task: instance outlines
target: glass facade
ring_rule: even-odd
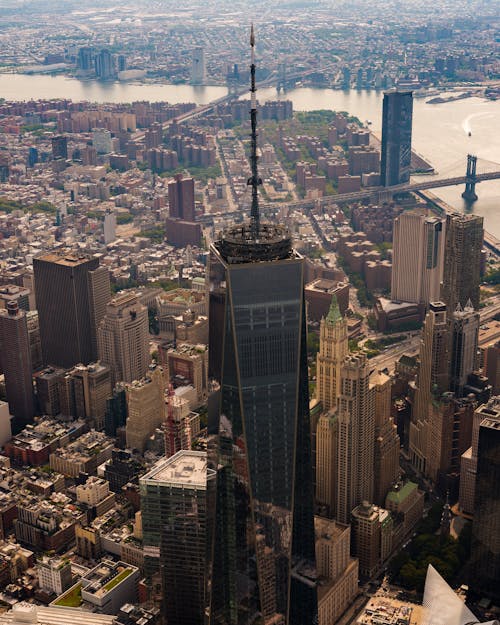
[[[384,93],[383,106],[381,161],[381,185],[386,186],[391,186],[409,182],[410,178],[413,98],[411,91],[401,92],[395,90]]]
[[[210,374],[220,392],[214,413],[219,416],[218,482],[211,623],[218,624],[271,623],[275,625],[293,623],[304,625],[315,622],[317,617],[313,514],[313,497],[306,348],[306,326],[303,287],[303,259],[292,253],[288,258],[266,262],[230,263],[212,245],[210,268]]]

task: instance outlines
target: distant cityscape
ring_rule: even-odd
[[[500,243],[475,208],[484,190],[498,184],[500,166],[470,151],[458,174],[439,171],[414,148],[414,107],[419,94],[442,101],[470,96],[492,106],[499,93],[498,17],[492,3],[398,3],[256,2],[252,5],[238,1],[207,4],[81,5],[0,2],[2,73],[59,73],[82,80],[161,82],[227,86],[227,95],[207,104],[155,102],[98,103],[65,98],[0,99],[0,625],[462,625],[473,622],[499,625],[500,603]],[[381,134],[349,111],[297,110],[285,92],[296,85],[381,91]],[[458,212],[439,197],[439,186],[459,188],[466,210]],[[276,87],[276,99],[258,100],[260,88]]]

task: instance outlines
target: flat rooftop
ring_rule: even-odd
[[[73,253],[69,251],[64,253],[51,252],[43,255],[37,258],[36,260],[47,262],[69,267],[74,267],[88,262],[92,259],[85,255]]]
[[[141,478],[141,482],[151,482],[160,483],[165,485],[206,488],[207,479],[210,475],[215,474],[212,470],[207,468],[207,456],[206,452],[200,452],[181,450],[170,458],[159,461],[151,470],[151,471]]]

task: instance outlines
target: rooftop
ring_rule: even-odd
[[[394,488],[390,490],[387,496],[387,500],[394,503],[398,504],[405,500],[409,496],[418,488],[417,484],[410,481],[407,481],[403,486],[398,488]]]
[[[37,260],[41,261],[48,262],[68,267],[73,267],[87,263],[92,259],[87,256],[80,254],[76,254],[70,251],[64,251],[60,252],[51,252],[40,256]]]
[[[141,482],[152,482],[161,483],[165,485],[206,488],[207,478],[214,474],[212,470],[207,468],[207,454],[204,452],[200,452],[181,450],[173,456],[167,459],[164,459],[155,464],[151,471],[141,478]]]

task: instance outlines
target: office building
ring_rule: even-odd
[[[483,243],[483,217],[471,214],[466,215],[456,213],[447,215],[446,219],[443,281],[441,295],[441,299],[447,306],[449,311],[454,311],[458,303],[463,309],[469,300],[475,310],[479,310],[479,293],[481,262],[481,255]]]
[[[479,312],[474,310],[470,301],[468,301],[463,309],[459,303],[451,316],[450,325],[450,337],[451,341],[450,360],[450,391],[455,393],[458,398],[462,396],[470,374],[478,368],[479,362],[478,339],[480,320]]]
[[[318,589],[318,625],[329,625],[336,622],[357,595],[358,589],[358,561],[350,556],[350,539],[351,535],[350,526],[341,525],[333,521],[316,516],[315,519],[317,572],[321,582]]]
[[[110,297],[109,282],[109,274],[105,268],[100,268],[98,258],[90,258],[64,251],[48,253],[33,260],[40,331],[44,364],[68,368],[80,363],[85,364],[97,360],[95,330],[104,306]]]
[[[140,478],[140,484],[143,538],[145,550],[158,555],[164,599],[163,610],[167,622],[179,625],[203,625],[210,606],[209,577],[211,554],[211,532],[216,480],[216,472],[207,467],[207,453],[182,450],[170,458],[158,461],[149,472]]]
[[[170,217],[192,222],[195,218],[195,206],[194,183],[193,178],[184,178],[182,174],[177,174],[174,181],[170,182],[168,186],[169,214]]]
[[[374,479],[373,502],[380,506],[384,505],[386,496],[392,486],[398,479],[401,471],[399,464],[400,440],[397,432],[397,428],[391,415],[391,389],[392,381],[390,377],[380,372],[371,376],[370,382],[375,396],[375,431],[374,454]]]
[[[375,396],[369,382],[370,371],[365,353],[355,353],[346,356],[342,364],[340,388],[337,407],[338,429],[338,457],[336,520],[341,523],[349,523],[352,510],[363,501],[373,501],[374,442],[375,438]]]
[[[481,597],[488,597],[496,603],[500,602],[500,549],[499,545],[500,537],[500,420],[496,414],[485,416],[479,427],[476,482],[475,487],[475,499],[471,549],[472,563],[472,572],[470,578],[470,587],[473,592]]]
[[[59,135],[51,138],[52,155],[54,160],[62,159],[63,160],[67,160],[68,156],[67,140],[66,136]]]
[[[157,428],[165,422],[165,408],[163,374],[160,367],[151,366],[146,376],[126,385],[127,408],[126,435],[126,441],[128,449],[135,449],[142,453],[146,449],[147,441]]]
[[[169,380],[177,387],[179,386],[192,385],[196,394],[196,407],[202,405],[206,400],[208,396],[208,348],[204,345],[195,345],[183,344],[176,348],[169,349],[166,355],[166,362],[168,369]]]
[[[320,341],[316,364],[316,372],[317,380],[316,397],[321,403],[324,410],[328,411],[336,407],[340,386],[340,370],[341,364],[348,351],[348,336],[347,321],[340,313],[336,298],[334,294],[327,317],[322,318],[320,325]]]
[[[351,551],[359,560],[359,568],[361,575],[367,578],[372,578],[390,555],[392,548],[392,537],[393,521],[389,511],[364,501],[352,511],[352,544]]]
[[[211,431],[219,435],[216,541],[214,552],[211,620],[213,625],[231,622],[251,623],[257,619],[283,625],[313,624],[317,618],[312,466],[310,431],[304,286],[304,259],[292,249],[290,234],[283,226],[260,222],[258,192],[260,181],[257,164],[257,118],[255,85],[254,34],[252,28],[251,99],[251,177],[248,181],[252,194],[251,221],[230,227],[211,245],[209,267],[210,291],[210,352],[209,375],[219,390],[209,403],[218,403]]]
[[[200,421],[199,414],[190,411],[189,407],[189,403],[185,398],[177,397],[172,389],[169,393],[167,404],[167,414],[165,432],[165,455],[167,458],[172,456],[179,451],[184,449],[187,450],[191,449],[194,441],[200,432]]]
[[[429,214],[427,210],[416,209],[410,211],[406,211],[395,218],[393,228],[393,254],[391,288],[391,299],[395,301],[423,304],[427,308],[430,302],[439,300],[441,283],[443,272],[444,238],[444,224],[442,220]]]
[[[205,83],[206,79],[206,65],[204,51],[203,47],[198,47],[193,50],[192,55],[191,80],[191,84],[196,85],[201,85]]]
[[[31,422],[35,413],[32,373],[31,351],[25,310],[20,310],[16,302],[9,302],[6,309],[0,309],[0,358],[5,378],[6,392],[10,412],[15,418],[16,425],[22,428],[24,424]]]
[[[474,412],[472,427],[472,445],[462,454],[460,468],[460,480],[459,501],[460,509],[467,514],[474,514],[474,510],[476,479],[478,456],[479,434],[479,428],[482,422],[486,418],[494,418],[500,421],[500,397],[492,397],[488,402],[478,407]]]
[[[104,422],[106,410],[106,402],[112,393],[111,375],[110,368],[100,363],[92,363],[88,365],[78,365],[69,372],[73,384],[73,388],[75,405],[75,417],[84,419],[92,425],[95,429],[100,430],[104,429]]]
[[[92,145],[98,154],[109,154],[113,149],[112,138],[112,134],[108,129],[104,128],[97,128],[92,131]]]
[[[322,515],[333,519],[336,515],[337,482],[338,476],[338,458],[337,454],[338,438],[338,421],[336,413],[333,409],[332,411],[320,415],[316,425],[316,460],[315,483],[316,489],[315,493],[316,501]]]
[[[113,383],[122,382],[131,382],[144,376],[150,363],[149,344],[148,340],[149,326],[147,308],[139,303],[137,296],[132,293],[125,292],[113,298],[106,306],[106,312],[99,325],[97,333],[98,351],[101,362],[111,368]]]
[[[31,310],[26,312],[26,320],[30,345],[31,359],[33,371],[37,371],[43,368],[43,360],[41,342],[39,323],[38,314],[38,310]]]
[[[382,120],[381,174],[381,184],[386,187],[405,183],[410,181],[413,98],[412,91],[402,91],[392,90],[384,93]]]
[[[411,461],[418,470],[425,472],[427,454],[429,427],[429,409],[432,397],[448,391],[449,381],[449,329],[446,305],[441,302],[432,302],[425,319],[420,347],[420,364],[417,378],[410,426],[409,443]]]

